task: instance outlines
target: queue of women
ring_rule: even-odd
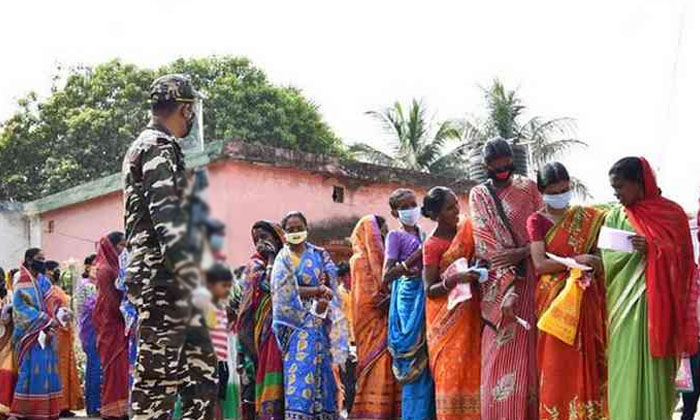
[[[85,268],[76,288],[74,306],[62,286],[59,264],[54,261],[47,261],[43,251],[37,248],[28,249],[19,268],[2,277],[2,313],[0,320],[0,417],[36,419],[50,419],[75,416],[75,411],[85,408],[88,414],[108,419],[128,419],[129,387],[129,332],[124,325],[124,318],[120,310],[123,298],[118,288],[119,256],[124,247],[124,234],[114,231],[100,240],[97,253],[85,258]],[[83,384],[78,380],[73,324],[77,324],[79,341],[86,358]]]
[[[536,182],[514,173],[512,149],[504,139],[494,139],[483,147],[490,180],[471,189],[468,209],[461,208],[456,194],[446,187],[433,187],[420,202],[413,191],[401,188],[388,197],[388,208],[400,227],[389,231],[386,219],[371,214],[362,218],[353,231],[349,292],[338,280],[337,267],[327,251],[309,242],[309,222],[301,212],[288,213],[280,223],[259,220],[250,230],[255,252],[239,275],[231,330],[236,332],[237,345],[227,347],[234,355],[240,389],[232,393],[239,408],[219,417],[249,420],[334,420],[347,408],[351,419],[422,420],[482,419],[487,420],[669,420],[678,396],[675,381],[680,359],[698,353],[696,270],[687,216],[680,206],[662,197],[649,163],[643,158],[622,158],[609,171],[610,183],[620,204],[601,207],[573,206],[570,176],[562,163],[551,163],[540,169]],[[127,418],[130,365],[133,361],[133,317],[118,285],[123,236],[116,232],[104,238],[79,287],[76,317],[86,358],[85,389],[88,411],[100,410],[102,418]],[[11,395],[0,385],[0,404],[16,417],[49,418],[59,411],[60,387],[51,332],[60,329],[64,318],[71,316],[43,274],[43,252],[30,249],[13,285],[12,317],[3,312],[3,328],[14,331],[0,342],[0,361],[6,370],[6,348],[12,348],[16,374]],[[630,251],[597,248],[602,226],[629,232]],[[353,402],[341,397],[350,356],[357,361]],[[697,397],[686,402],[683,419],[693,419]],[[435,223],[431,232],[421,229],[421,215]],[[564,325],[566,334],[560,334],[550,325]],[[578,268],[562,263],[568,257]]]
[[[484,156],[490,180],[471,189],[468,212],[461,209],[456,195],[445,187],[435,187],[426,194],[420,211],[413,191],[397,190],[388,201],[402,228],[386,233],[381,217],[364,217],[353,232],[352,289],[358,368],[356,397],[350,416],[355,419],[416,419],[551,420],[574,419],[655,420],[670,419],[678,397],[675,381],[680,359],[697,354],[698,344],[696,269],[688,218],[680,206],[662,196],[649,163],[643,158],[624,158],[609,170],[610,183],[620,204],[601,207],[573,206],[570,176],[562,163],[549,163],[538,172],[537,182],[514,174],[513,155],[508,142],[496,138],[485,145]],[[603,226],[628,232],[629,250],[597,248],[599,233]],[[451,305],[449,294],[469,283],[472,297]],[[420,212],[438,224],[428,235],[418,226]],[[682,419],[694,418],[697,395],[686,400]],[[451,266],[461,257],[471,262],[472,270],[451,270]],[[564,325],[565,335],[547,326]],[[572,305],[569,296],[579,296]],[[561,256],[576,264],[565,264]]]

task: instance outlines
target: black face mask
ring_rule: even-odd
[[[44,261],[36,260],[32,260],[31,265],[31,269],[39,273],[44,274],[46,271],[46,265]]]
[[[500,168],[494,169],[487,169],[487,176],[494,181],[505,181],[509,179],[512,175],[515,169],[514,163]]]

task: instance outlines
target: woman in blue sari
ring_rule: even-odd
[[[407,189],[399,189],[394,192],[389,199],[391,214],[399,221],[401,228],[388,233],[386,240],[384,283],[386,289],[391,291],[388,321],[388,347],[393,358],[393,371],[397,380],[402,386],[402,420],[427,420],[435,418],[435,384],[428,365],[428,354],[425,319],[426,294],[422,279],[422,244],[426,236],[418,224],[420,213],[415,193]]]
[[[343,316],[336,290],[336,269],[328,252],[307,242],[307,221],[301,213],[295,212],[287,215],[281,223],[285,233],[286,245],[276,257],[272,273],[273,329],[283,355],[285,398],[285,420],[338,420],[336,401],[337,386],[331,364],[343,364],[347,358],[348,348],[348,330],[347,319]]]
[[[92,319],[97,297],[97,288],[95,282],[94,272],[92,268],[96,255],[92,254],[84,259],[84,271],[81,277],[76,293],[75,302],[77,314],[80,341],[86,357],[84,380],[84,389],[86,412],[90,417],[97,417],[100,413],[100,401],[102,374],[99,355],[97,351],[97,333]]]
[[[59,326],[59,318],[66,322],[69,312],[59,306],[50,281],[45,275],[45,259],[42,251],[36,247],[26,251],[24,262],[20,269],[19,277],[14,287],[13,304],[13,320],[14,324],[13,343],[18,360],[18,377],[10,415],[18,418],[55,420],[59,417],[61,397],[61,383],[58,371],[55,332]]]

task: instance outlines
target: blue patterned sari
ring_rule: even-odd
[[[285,391],[285,420],[334,420],[338,418],[336,403],[336,385],[332,369],[332,363],[344,364],[348,351],[348,329],[347,320],[342,313],[339,299],[336,295],[331,303],[326,318],[321,318],[312,313],[312,299],[300,299],[299,286],[308,287],[318,286],[324,283],[335,292],[337,291],[336,268],[327,251],[307,243],[304,254],[297,256],[286,246],[277,256],[272,273],[273,329],[283,354],[284,383]]]
[[[22,266],[20,277],[14,287],[13,302],[13,320],[14,324],[13,343],[18,360],[18,378],[11,410],[11,415],[15,417],[37,419],[58,419],[61,396],[61,383],[57,364],[56,337],[47,331],[53,316],[57,309],[55,296],[50,282],[43,274],[34,279],[27,269]],[[45,347],[40,346],[39,339],[42,330],[46,335]]]
[[[86,411],[88,415],[100,414],[100,403],[102,376],[102,372],[99,355],[97,351],[97,333],[92,318],[95,306],[97,295],[97,289],[94,283],[88,278],[81,278],[79,287],[76,292],[76,297],[75,301],[78,318],[79,336],[86,359],[84,379],[84,390]]]

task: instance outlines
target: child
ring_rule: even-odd
[[[391,213],[401,224],[401,229],[389,232],[386,238],[385,255],[385,271],[383,281],[385,289],[391,289],[389,316],[388,344],[394,358],[393,362],[394,372],[398,382],[402,385],[402,417],[418,420],[435,419],[435,405],[434,384],[426,362],[428,357],[425,337],[425,315],[416,315],[416,311],[425,312],[426,297],[421,275],[422,245],[424,235],[417,223],[421,214],[414,191],[407,189],[397,189],[389,198]],[[425,366],[421,369],[415,369],[415,366]]]
[[[217,419],[229,420],[238,418],[238,397],[235,386],[229,379],[231,373],[229,355],[229,335],[232,325],[228,318],[227,311],[229,304],[228,300],[233,286],[233,274],[230,269],[225,263],[217,261],[207,271],[206,275],[207,287],[211,294],[215,313],[215,321],[213,327],[210,327],[210,334],[213,346],[218,359],[219,401],[217,408]]]
[[[353,318],[351,298],[351,276],[349,264],[345,262],[341,262],[337,266],[338,290],[338,294],[341,299],[343,312],[348,320],[349,330],[349,336],[350,354],[339,375],[338,392],[338,408],[341,412],[341,417],[346,417],[351,410],[354,398],[356,377],[355,376],[355,371],[357,364],[357,360],[355,346],[355,338],[353,332]]]

